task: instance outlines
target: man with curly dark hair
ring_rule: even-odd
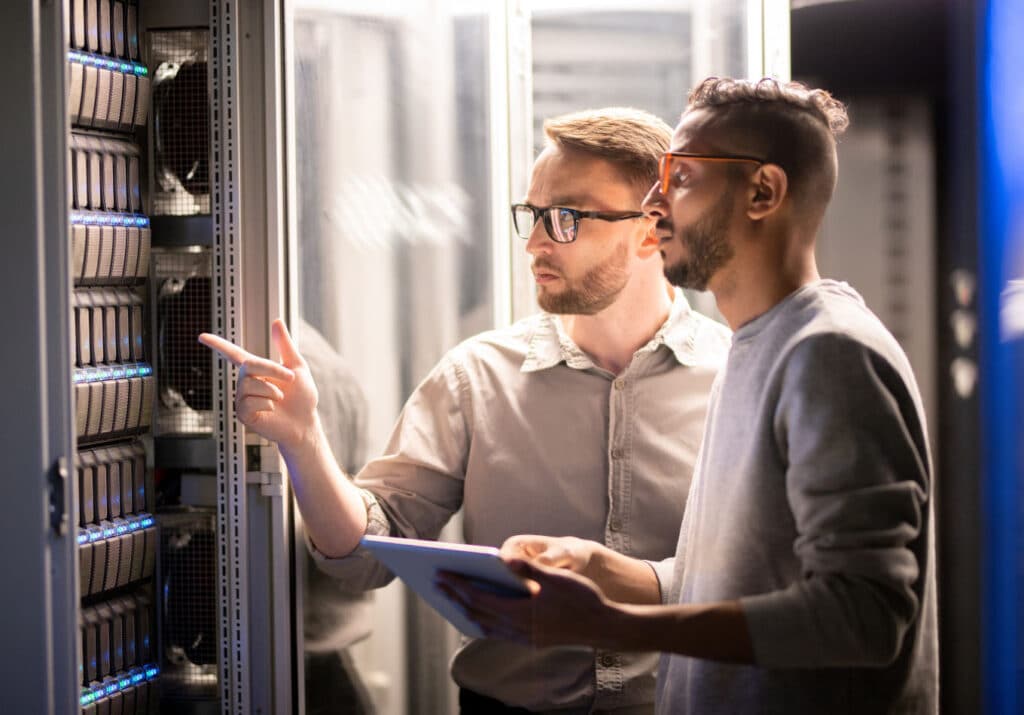
[[[503,545],[507,560],[526,578],[533,597],[514,601],[486,594],[459,578],[444,576],[441,584],[490,635],[540,645],[575,643],[600,648],[661,650],[657,710],[668,713],[936,713],[938,684],[932,471],[921,399],[908,360],[893,337],[848,284],[819,278],[813,247],[838,174],[835,138],[848,124],[844,107],[826,92],[768,79],[756,82],[711,78],[695,87],[643,208],[655,219],[667,276],[680,286],[711,289],[734,334],[727,364],[713,386],[707,424],[674,559],[654,563],[632,559],[582,539],[519,535]]]

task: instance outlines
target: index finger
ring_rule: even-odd
[[[247,360],[256,357],[244,349],[219,336],[209,333],[201,333],[199,336],[199,342],[212,349],[231,362],[236,366],[240,366]]]

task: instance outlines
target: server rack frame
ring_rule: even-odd
[[[7,147],[2,187],[10,237],[0,289],[16,318],[5,322],[8,346],[1,363],[9,375],[7,397],[19,418],[5,420],[2,442],[8,456],[5,499],[0,500],[0,513],[8,545],[0,559],[6,582],[0,619],[8,646],[0,660],[11,684],[0,692],[0,711],[53,714],[79,711],[78,582],[77,544],[69,522],[78,498],[75,480],[67,478],[75,453],[70,346],[71,283],[65,159],[71,135],[64,89],[67,85],[67,2],[7,3],[0,10],[0,45],[9,77],[5,99],[20,111],[5,111],[0,126]],[[214,329],[239,340],[245,306],[246,333],[264,344],[245,343],[255,350],[268,347],[267,313],[281,314],[283,277],[281,142],[254,140],[280,130],[280,6],[273,2],[210,0],[218,77],[215,112],[216,246],[221,285]],[[221,633],[223,713],[294,712],[296,703],[293,674],[295,646],[290,608],[292,579],[290,495],[270,448],[257,449],[263,464],[247,464],[245,439],[233,416],[233,374],[221,368],[218,385],[223,424],[219,448],[219,550],[222,555]],[[257,89],[262,103],[268,86],[274,90],[240,141],[238,89]],[[269,261],[272,276],[267,285],[249,284],[258,305],[243,296],[241,274],[250,269],[265,277]],[[253,29],[256,40],[240,51],[241,39]],[[247,251],[243,257],[238,240],[241,230],[247,231]],[[256,535],[267,535],[254,550],[248,544]],[[266,207],[270,201],[281,210],[276,219]],[[242,171],[264,180],[247,184]],[[240,208],[247,204],[253,209],[246,217]]]
[[[0,562],[5,582],[0,623],[8,647],[0,658],[9,686],[0,691],[0,712],[73,713],[78,706],[78,599],[77,546],[68,515],[75,499],[75,484],[67,475],[75,453],[71,415],[70,294],[65,161],[69,130],[64,93],[66,66],[66,33],[63,3],[36,3],[5,3],[0,10],[0,56],[7,71],[6,111],[0,119],[0,134],[5,140],[5,170],[0,180],[9,237],[0,275],[0,295],[12,312],[3,332],[8,345],[1,362],[7,376],[6,403],[17,412],[17,419],[6,419],[0,440],[5,452],[5,496],[0,501],[0,518],[6,538]]]

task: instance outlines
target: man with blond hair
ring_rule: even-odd
[[[338,467],[316,416],[316,391],[304,362],[279,320],[272,330],[283,364],[258,358],[211,335],[201,339],[239,365],[238,418],[257,433],[279,444],[320,567],[360,589],[386,585],[392,575],[357,545],[364,533],[432,539],[461,507],[465,542],[497,546],[513,535],[525,532],[591,539],[632,558],[660,560],[672,554],[702,433],[710,386],[728,348],[728,330],[691,310],[680,292],[665,281],[654,221],[640,209],[645,194],[658,175],[658,161],[668,146],[671,130],[663,121],[638,110],[616,108],[569,114],[546,122],[547,144],[535,163],[525,201],[512,205],[512,220],[531,257],[541,313],[508,327],[481,334],[452,349],[409,397],[383,456],[369,462],[352,483]],[[656,654],[559,647],[535,649],[499,640],[466,640],[452,661],[452,675],[460,687],[461,712],[650,713],[654,702]]]
[[[592,542],[536,536],[512,538],[503,548],[516,569],[529,580],[533,597],[513,602],[482,593],[458,577],[445,578],[444,587],[490,635],[543,646],[579,644],[601,649],[663,651],[658,680],[658,711],[672,714],[783,713],[787,715],[935,713],[939,704],[932,470],[922,403],[909,362],[897,342],[849,285],[819,277],[814,256],[815,239],[837,180],[836,136],[848,125],[844,106],[824,91],[767,79],[757,82],[710,78],[695,87],[644,207],[656,219],[667,275],[680,286],[710,289],[734,333],[728,360],[714,386],[702,448],[674,558],[652,566]]]

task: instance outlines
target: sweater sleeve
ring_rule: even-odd
[[[784,370],[774,421],[775,438],[786,465],[786,493],[797,534],[793,547],[801,565],[802,578],[782,590],[741,599],[759,665],[771,667],[885,666],[897,658],[920,610],[928,549],[926,544],[930,478],[925,433],[914,390],[890,362],[862,344],[841,335],[825,334],[798,342]]]

